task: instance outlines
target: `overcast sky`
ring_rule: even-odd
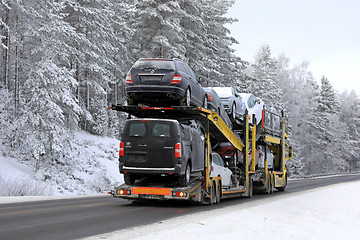
[[[327,77],[338,92],[354,89],[360,94],[360,0],[242,0],[238,0],[230,10],[228,16],[237,18],[239,21],[229,26],[232,36],[238,40],[239,44],[234,46],[238,56],[245,60],[253,62],[255,54],[264,43],[269,44],[273,57],[277,57],[281,54],[285,54],[290,60],[290,66],[306,61],[310,62],[309,70],[311,70],[315,78],[319,83],[322,75]]]

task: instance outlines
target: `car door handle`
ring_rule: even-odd
[[[147,147],[147,145],[145,144],[139,144],[138,147]]]

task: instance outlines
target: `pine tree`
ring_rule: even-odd
[[[357,170],[357,167],[360,167],[360,130],[359,132],[360,126],[360,99],[356,92],[353,90],[349,93],[345,92],[341,94],[340,99],[340,103],[342,111],[341,118],[346,124],[346,131],[349,136],[349,140],[344,150],[348,155],[348,160],[350,171]]]
[[[10,48],[9,24],[10,18],[9,20],[10,8],[9,3],[6,1],[1,1],[0,6],[0,17],[1,15],[0,22],[0,53],[1,60],[0,58],[1,71],[0,80],[5,88],[8,88],[9,80],[8,70],[9,66],[9,46]]]
[[[28,37],[32,48],[31,55],[27,56],[33,62],[23,86],[23,104],[20,118],[21,128],[24,130],[19,133],[22,145],[29,147],[37,161],[37,169],[51,165],[55,160],[60,158],[67,150],[68,143],[71,138],[71,130],[67,125],[76,122],[80,109],[74,97],[73,92],[77,85],[76,81],[72,76],[72,72],[63,65],[69,61],[68,57],[73,50],[73,48],[67,44],[71,39],[76,39],[76,34],[70,26],[64,22],[60,14],[64,6],[52,1],[48,1],[37,4],[32,4],[27,6],[27,10],[32,14],[30,20],[31,28],[34,29]]]
[[[346,128],[344,122],[342,122],[340,118],[341,110],[334,90],[329,81],[324,76],[321,80],[321,87],[316,109],[313,111],[315,119],[311,122],[314,129],[317,129],[317,138],[315,143],[314,143],[316,151],[322,154],[318,154],[317,163],[319,172],[335,172],[347,170],[348,164],[345,162],[348,157],[345,150],[346,148],[346,143],[349,137],[345,130]]]
[[[78,83],[77,98],[82,110],[80,125],[82,129],[98,134],[105,132],[94,126],[97,120],[102,118],[98,113],[99,108],[106,108],[107,104],[106,101],[108,92],[110,92],[111,83],[117,87],[115,78],[119,77],[116,67],[115,60],[120,58],[115,56],[119,49],[115,45],[116,39],[114,39],[115,32],[114,29],[114,21],[118,21],[111,2],[103,0],[90,1],[86,0],[80,1],[70,0],[66,2],[66,8],[62,11],[66,16],[65,20],[74,28],[80,37],[78,41],[74,41],[72,46],[77,50],[71,55],[70,68],[74,70],[74,76]],[[100,105],[91,105],[93,104],[102,104]]]
[[[263,45],[255,57],[255,62],[252,66],[253,69],[251,78],[255,80],[249,85],[249,91],[256,96],[261,98],[267,105],[272,106],[278,109],[282,109],[282,105],[279,100],[282,99],[280,90],[276,85],[276,60],[271,57],[271,53],[269,45]]]
[[[168,58],[177,58],[184,59],[185,48],[182,43],[183,41],[182,29],[180,25],[180,20],[184,14],[180,6],[178,1],[164,0],[159,1],[157,0],[148,0],[144,1],[140,0],[135,0],[135,9],[133,25],[132,26],[135,30],[132,40],[136,47],[133,51],[133,55],[136,60],[139,58],[153,57]]]
[[[218,85],[220,81],[223,85],[234,85],[241,74],[242,69],[241,59],[234,55],[234,50],[230,47],[237,42],[231,35],[225,24],[230,24],[236,20],[225,17],[227,10],[233,5],[234,1],[221,1],[215,0],[213,1],[183,1],[180,3],[186,15],[181,19],[181,25],[186,36],[185,40],[186,52],[185,56],[191,67],[200,75],[204,77],[213,84]]]

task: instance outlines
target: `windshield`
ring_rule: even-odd
[[[165,60],[157,59],[159,60],[149,59],[143,59],[137,61],[132,68],[132,69],[147,70],[145,69],[154,70],[158,69],[173,70],[174,72],[175,68],[175,65],[173,61],[169,60]]]
[[[215,87],[213,88],[215,91],[219,96],[219,97],[223,98],[226,97],[233,96],[231,87]]]

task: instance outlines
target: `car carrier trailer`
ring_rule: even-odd
[[[221,198],[234,197],[252,197],[254,189],[258,191],[264,191],[270,193],[276,188],[281,191],[285,189],[287,182],[287,176],[286,161],[292,157],[292,148],[286,144],[287,135],[285,132],[285,122],[282,115],[280,120],[281,130],[273,133],[266,128],[267,124],[264,117],[262,122],[261,131],[257,131],[256,126],[249,123],[249,116],[245,114],[244,119],[237,122],[242,122],[242,126],[237,126],[236,130],[232,131],[224,122],[218,114],[209,110],[198,107],[185,107],[181,106],[167,107],[148,107],[132,106],[112,105],[109,109],[127,113],[132,116],[140,118],[157,118],[183,120],[186,119],[193,120],[197,120],[202,123],[205,129],[205,142],[206,146],[205,169],[197,176],[193,176],[188,186],[184,187],[172,182],[154,182],[149,181],[145,178],[138,181],[131,185],[125,184],[114,188],[111,193],[114,197],[135,200],[146,199],[169,200],[185,200],[208,204],[219,203]],[[233,176],[231,188],[223,188],[221,176],[214,177],[210,177],[210,160],[211,142],[230,142],[237,151],[243,153],[242,166],[232,166]],[[255,161],[249,161],[249,150],[252,149],[252,159],[255,159],[255,149],[258,144],[269,145],[276,156],[273,169],[269,169],[265,158],[264,170],[255,166]]]

